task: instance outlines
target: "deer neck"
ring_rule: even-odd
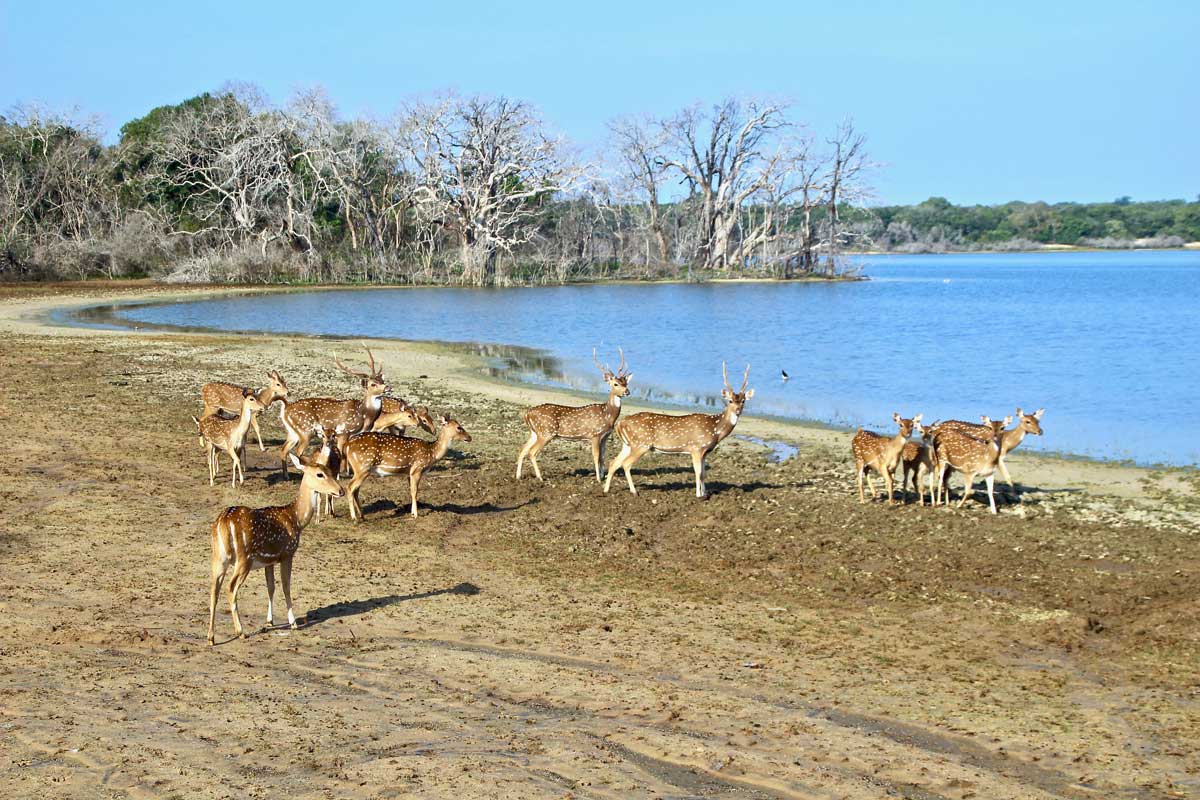
[[[715,429],[718,441],[722,440],[731,433],[739,420],[740,415],[732,411],[732,407],[728,406],[718,417]]]
[[[431,463],[435,462],[443,458],[449,450],[453,440],[451,435],[440,432],[433,445],[431,452]],[[443,432],[447,429],[443,428]]]
[[[609,422],[613,422],[620,415],[622,404],[622,397],[616,393],[616,389],[610,389],[610,393],[604,411]]]
[[[908,441],[908,437],[903,434],[903,432],[898,431],[896,435],[889,440],[886,451],[888,456],[894,457],[903,451],[904,446]]]
[[[302,481],[297,498],[289,507],[297,526],[297,531],[304,528],[312,518],[314,511],[317,493],[306,476]]]
[[[361,402],[360,406],[364,419],[364,426],[359,430],[366,431],[370,431],[381,412],[383,403],[382,399],[382,395],[373,395],[367,394]]]
[[[1025,428],[1019,423],[1016,428],[1004,431],[1000,437],[999,445],[1001,452],[1006,452],[1015,448],[1022,442],[1026,434]]]
[[[269,385],[256,392],[256,397],[261,404],[267,407],[280,398],[275,396],[273,390]]]
[[[252,409],[247,405],[243,404],[242,410],[238,420],[237,426],[235,430],[236,438],[240,438],[244,436],[250,425],[251,417],[253,413]]]

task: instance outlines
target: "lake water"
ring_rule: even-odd
[[[893,410],[927,419],[995,417],[1045,406],[1044,438],[1028,437],[1022,446],[1093,457],[1181,465],[1200,463],[1200,416],[1194,407],[1200,392],[1200,251],[875,256],[862,260],[870,281],[853,283],[612,285],[505,289],[390,289],[276,294],[121,309],[118,316],[143,324],[360,336],[522,346],[535,354],[497,347],[483,349],[506,376],[599,391],[600,379],[590,360],[593,345],[615,368],[617,345],[624,346],[636,394],[682,405],[711,405],[721,391],[721,360],[728,360],[731,379],[736,385],[747,362],[756,393],[746,412],[887,430]],[[388,374],[399,392],[405,387],[402,375]]]

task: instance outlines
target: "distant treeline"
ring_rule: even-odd
[[[1181,200],[1134,202],[1126,196],[1109,203],[1074,203],[1014,202],[993,206],[957,206],[938,196],[916,205],[878,207],[855,212],[853,220],[864,241],[871,241],[876,249],[901,252],[938,252],[952,250],[990,249],[995,250],[1030,249],[1049,244],[1105,248],[1158,247],[1179,247],[1186,243],[1200,241],[1200,196],[1191,202]]]
[[[172,281],[400,282],[487,285],[633,277],[701,277],[713,275],[835,276],[843,269],[842,251],[862,245],[857,228],[841,220],[864,203],[868,163],[862,136],[847,122],[814,139],[787,106],[752,98],[691,106],[665,117],[614,118],[604,151],[585,155],[551,132],[528,103],[507,98],[440,95],[408,103],[389,119],[343,119],[321,90],[299,91],[283,105],[272,105],[251,87],[237,86],[158,108],[124,125],[112,146],[95,122],[25,106],[0,117],[0,277],[116,277],[146,275]]]

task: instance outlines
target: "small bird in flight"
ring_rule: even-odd
[[[781,379],[785,382],[789,380],[789,376],[787,372],[785,370],[781,370]]]

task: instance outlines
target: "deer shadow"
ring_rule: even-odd
[[[446,595],[474,596],[482,592],[479,587],[469,582],[463,582],[451,587],[406,595],[394,595],[335,603],[311,610],[304,617],[300,627],[305,628],[314,627],[330,620],[360,615],[376,609],[383,608],[405,602]]]
[[[493,514],[516,510],[538,502],[537,498],[531,498],[519,503],[503,506],[488,502],[472,505],[462,505],[455,503],[432,504],[423,501],[419,501],[418,511],[429,512],[446,512],[461,515]],[[411,509],[411,501],[407,501],[402,504],[386,498],[381,498],[363,506],[364,515],[371,513],[391,511],[393,516],[404,516],[409,514]]]
[[[743,483],[730,483],[719,481],[706,481],[705,486],[709,496],[723,493],[730,490],[739,490],[746,494],[767,489],[783,489],[785,485],[755,480]],[[669,491],[676,490],[695,490],[695,480],[683,481],[674,481],[662,483],[639,483],[635,472],[635,483],[638,487],[640,492],[646,489]],[[614,479],[614,489],[616,484]]]

